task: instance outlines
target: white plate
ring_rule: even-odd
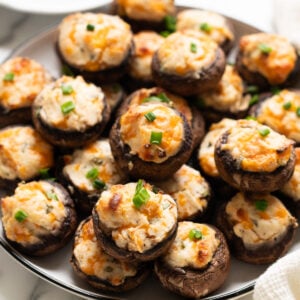
[[[24,266],[28,270],[55,285],[80,296],[91,299],[126,299],[135,300],[139,299],[148,300],[162,300],[171,299],[178,300],[182,298],[164,290],[154,278],[150,278],[138,288],[130,292],[121,295],[102,292],[91,287],[76,276],[73,271],[70,265],[69,260],[71,256],[71,243],[59,251],[53,254],[43,258],[31,258],[21,254],[8,244],[4,237],[2,228],[0,225],[0,244],[7,252]],[[258,266],[244,263],[232,258],[232,263],[229,277],[224,286],[213,294],[203,299],[209,300],[224,299],[228,299],[232,297],[238,297],[247,293],[253,289],[255,279],[266,270],[267,266]],[[12,56],[25,56],[33,58],[41,63],[56,77],[60,76],[60,63],[55,51],[55,43],[57,35],[57,31],[55,27],[40,34],[27,42],[12,53]],[[259,30],[235,19],[231,19],[236,30],[237,39],[244,34],[253,33]],[[290,250],[290,252],[300,247],[300,233],[297,231],[297,239]],[[99,8],[102,12],[107,12],[110,6],[106,5]]]
[[[56,14],[69,13],[77,11],[83,11],[93,9],[105,4],[109,3],[111,1],[101,0],[0,0],[0,5],[19,11],[28,13],[51,14]]]

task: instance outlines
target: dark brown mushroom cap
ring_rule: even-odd
[[[8,239],[5,232],[5,228],[3,225],[4,235],[11,245],[22,253],[26,254],[30,256],[44,256],[50,254],[63,247],[72,237],[76,229],[77,223],[77,215],[74,204],[73,200],[70,198],[69,194],[61,184],[51,181],[46,181],[50,184],[56,189],[60,189],[63,195],[62,200],[66,214],[65,218],[58,228],[46,235],[37,237],[40,238],[40,242],[35,243],[31,244],[22,244]]]
[[[163,286],[171,291],[186,297],[193,298],[200,298],[218,289],[225,281],[228,275],[230,267],[230,255],[226,240],[221,231],[212,225],[207,225],[216,231],[216,237],[221,241],[211,261],[206,268],[200,270],[189,268],[174,268],[169,265],[161,258],[156,261],[154,269],[157,276]]]
[[[102,279],[94,275],[88,275],[82,270],[80,265],[73,252],[70,262],[76,274],[85,281],[86,281],[92,286],[98,289],[105,290],[103,291],[122,292],[127,291],[137,287],[139,285],[146,279],[152,269],[148,263],[142,263],[137,266],[137,272],[134,276],[130,277],[126,277],[125,281],[120,285],[113,285],[107,280]],[[79,236],[83,226],[91,220],[91,216],[81,222],[78,227],[76,231],[74,239],[73,251],[75,246],[76,240]]]

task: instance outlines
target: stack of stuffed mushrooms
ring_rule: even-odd
[[[294,47],[284,37],[265,33],[250,34],[239,38],[235,65],[225,63],[235,43],[234,27],[229,20],[213,12],[193,9],[177,10],[172,1],[117,1],[111,6],[115,14],[93,13],[76,13],[65,17],[59,25],[56,49],[61,62],[63,76],[55,79],[39,63],[30,58],[14,57],[0,65],[0,185],[7,195],[1,199],[2,223],[5,237],[19,251],[28,255],[41,256],[55,252],[72,239],[71,263],[75,272],[92,286],[100,290],[121,292],[136,288],[152,271],[164,287],[185,297],[198,298],[214,292],[226,281],[230,268],[230,255],[251,264],[269,264],[286,253],[293,241],[300,212],[300,164],[300,93],[292,88],[300,72],[299,57]]]

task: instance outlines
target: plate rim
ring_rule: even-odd
[[[77,296],[88,297],[88,299],[107,299],[124,300],[127,298],[123,298],[118,294],[115,295],[117,296],[103,295],[74,286],[68,284],[54,278],[43,271],[37,266],[36,266],[21,253],[14,249],[0,234],[0,246],[13,258],[20,264],[33,274],[54,285]],[[33,44],[37,41],[57,31],[58,21],[52,24],[43,28],[38,32],[28,37],[25,41],[21,41],[3,60],[4,61],[13,57],[19,52]],[[235,291],[223,292],[223,294],[207,296],[200,299],[205,300],[214,300],[237,299],[250,293],[253,291],[255,285],[256,279],[247,282],[244,286],[234,290]],[[254,31],[260,32],[262,30],[250,24],[229,16],[225,14],[219,13],[231,21],[242,24],[244,26]],[[99,0],[98,1],[98,5],[94,7],[100,12],[106,9],[111,5],[112,1],[103,1],[106,2],[99,5]],[[177,5],[177,8],[194,8],[189,5],[187,6]],[[199,9],[207,10],[207,9],[199,7],[193,7]],[[7,0],[8,3],[11,0]],[[4,4],[1,3],[0,6]]]

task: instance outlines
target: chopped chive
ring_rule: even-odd
[[[106,187],[106,183],[103,181],[97,178],[97,180],[96,178],[93,182],[93,187],[96,189],[104,189]]]
[[[262,128],[258,129],[259,134],[264,137],[270,134],[270,129],[266,127],[264,128]]]
[[[162,140],[163,133],[161,132],[156,132],[152,131],[151,134],[150,140],[150,144],[161,144]]]
[[[276,86],[272,86],[274,87],[271,87],[271,93],[274,95],[278,95],[281,91],[282,90],[278,87]]]
[[[155,95],[144,98],[142,102],[144,103],[146,102],[157,101],[165,103],[170,103],[171,101],[167,96],[165,93],[159,93],[159,94],[155,96]]]
[[[265,211],[268,206],[268,202],[264,199],[259,199],[261,200],[256,200],[255,203],[255,208],[260,211]]]
[[[56,194],[52,192],[47,192],[47,198],[49,199],[58,201],[58,198]]]
[[[249,102],[249,106],[251,106],[257,103],[258,103],[259,99],[259,98],[258,94],[254,94],[251,98]]]
[[[21,210],[19,210],[15,213],[14,218],[19,222],[23,222],[28,216],[28,215],[25,211]]]
[[[3,81],[13,81],[14,79],[15,74],[12,72],[8,72],[10,73],[6,73],[3,78]]]
[[[288,102],[287,102],[282,105],[285,110],[289,110],[291,108],[292,104],[289,100]]]
[[[196,229],[191,229],[193,230],[190,230],[189,234],[189,238],[192,240],[200,240],[204,237],[203,236],[202,232]]]
[[[98,177],[99,173],[98,169],[97,168],[93,168],[89,170],[86,174],[86,178],[89,179],[96,179]]]
[[[147,190],[143,187],[143,180],[139,179],[137,184],[136,187],[135,193],[132,200],[136,208],[140,208],[143,205],[150,199],[150,195]]]
[[[201,23],[200,26],[200,30],[201,30],[208,33],[211,32],[211,31],[213,27],[207,23],[205,22],[206,23]]]
[[[262,43],[258,45],[259,50],[264,54],[270,54],[272,52],[272,48],[266,44]]]
[[[296,112],[296,114],[299,118],[300,116],[300,107],[297,107]]]
[[[75,106],[73,102],[72,101],[68,101],[64,103],[61,106],[61,110],[64,115],[67,115],[68,114],[75,109]]]
[[[256,121],[257,119],[253,116],[250,115],[245,118],[247,120],[252,120]]]
[[[171,33],[171,32],[164,30],[165,31],[161,31],[160,34],[162,37],[168,37]]]
[[[94,31],[95,30],[95,26],[91,24],[87,24],[86,29],[86,30],[90,31]]]
[[[166,30],[171,33],[176,31],[176,18],[173,16],[169,15],[164,18],[164,22]]]
[[[156,115],[151,111],[145,114],[144,115],[146,119],[150,122],[152,122],[156,119]]]
[[[190,46],[190,51],[193,53],[197,53],[197,45],[195,43],[191,43]]]
[[[253,94],[257,94],[259,91],[259,87],[255,85],[251,85],[247,86],[247,87],[245,92],[248,93]]]
[[[49,169],[50,168],[42,168],[44,169],[40,169],[39,172],[40,176],[42,179],[46,179],[50,178]]]
[[[69,95],[73,93],[74,91],[72,86],[70,85],[64,85],[64,83],[61,87],[61,88],[63,95]]]
[[[69,66],[65,65],[62,65],[62,74],[67,76],[74,77],[75,77],[75,75],[72,70],[71,70]]]

